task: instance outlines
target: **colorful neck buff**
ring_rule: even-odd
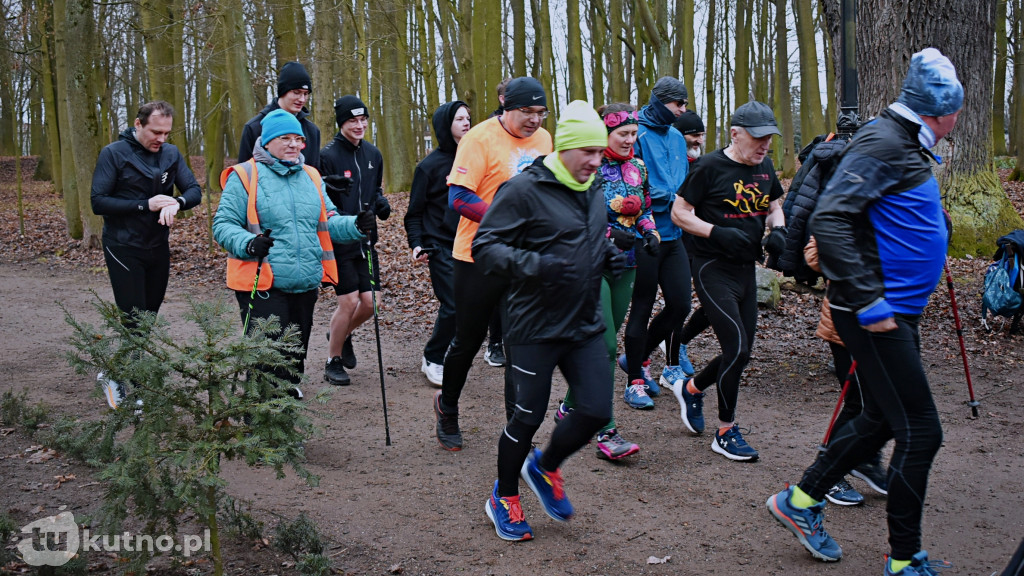
[[[603,120],[609,134],[614,130],[622,126],[632,124],[638,124],[639,122],[638,111],[632,111],[628,112],[624,111],[607,113],[603,118]]]
[[[562,162],[557,152],[554,152],[544,157],[543,163],[554,175],[559,182],[574,191],[579,192],[583,192],[590,188],[595,178],[595,174],[592,174],[586,182],[581,183],[576,180]]]
[[[604,156],[612,160],[622,162],[628,161],[634,157],[634,148],[630,147],[628,155],[623,156],[619,154],[613,150],[609,147],[604,150]]]

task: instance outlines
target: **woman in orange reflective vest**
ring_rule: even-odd
[[[301,398],[300,382],[312,325],[313,313],[321,282],[337,283],[337,271],[331,242],[353,242],[376,238],[376,226],[373,214],[368,212],[353,216],[341,216],[325,193],[320,176],[316,169],[305,165],[301,152],[305,145],[301,127],[293,114],[278,109],[262,119],[263,132],[254,149],[252,160],[228,168],[221,176],[223,192],[213,225],[214,238],[228,252],[227,285],[234,290],[243,319],[278,317],[283,328],[294,323],[301,332],[302,348],[293,357],[295,371],[275,370],[278,376],[296,385],[289,391],[295,398]],[[254,283],[257,289],[255,297],[251,296]]]

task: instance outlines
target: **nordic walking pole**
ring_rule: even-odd
[[[376,254],[374,247],[375,239],[371,237],[368,242],[366,254],[371,285],[371,295],[373,306],[373,313],[376,342],[377,355],[384,417],[386,440],[386,446],[391,446],[385,386],[380,337],[378,312],[376,296],[377,285],[374,273],[373,260]],[[369,209],[368,203],[363,203],[364,211]]]
[[[823,450],[828,445],[834,426],[842,407],[844,400],[849,388],[852,377],[854,377],[856,369],[856,361],[852,361],[850,369],[846,377],[838,400],[834,410],[828,427],[821,445]]]
[[[945,270],[947,282],[955,324],[957,334],[966,377],[969,395],[969,400],[968,404],[971,408],[973,417],[977,418],[979,414],[978,408],[981,404],[975,398],[968,362],[964,341],[962,326],[957,305],[951,272],[947,261],[945,264]]]
[[[243,335],[247,334],[247,328],[249,321],[252,312],[257,291],[258,282],[262,266],[264,261],[264,257],[260,257],[257,261],[256,271],[253,286],[250,294],[250,298],[243,327]],[[265,229],[261,235],[265,237],[269,238],[272,231],[271,229]]]

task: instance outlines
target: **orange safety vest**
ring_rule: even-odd
[[[326,207],[321,191],[322,187],[322,180],[318,170],[303,164],[303,168],[314,184],[321,200],[321,209],[317,229],[317,234],[322,250],[323,275],[321,281],[330,284],[337,284],[338,273],[333,248],[333,244],[328,231]],[[258,169],[254,158],[249,161],[229,167],[222,172],[220,179],[221,188],[225,188],[229,175],[233,172],[237,174],[248,196],[246,229],[255,234],[261,233],[256,207]],[[227,262],[227,287],[237,291],[250,291],[256,276],[257,262],[256,258],[236,258],[229,255]],[[269,262],[263,262],[256,288],[262,291],[269,290],[273,283],[273,273]]]

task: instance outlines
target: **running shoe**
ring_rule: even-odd
[[[688,377],[679,366],[666,365],[663,370],[659,382],[660,386],[671,389],[677,380],[686,380]]]
[[[324,375],[324,379],[329,383],[333,385],[344,386],[348,386],[351,382],[350,377],[345,370],[344,361],[341,356],[336,356],[331,358],[326,362]]]
[[[98,372],[97,379],[103,392],[106,400],[111,409],[117,410],[120,405],[124,400],[127,395],[126,389],[123,384],[107,377],[104,372]]]
[[[634,409],[647,410],[654,408],[654,403],[648,395],[643,380],[638,379],[633,381],[626,388],[624,392],[624,399],[627,404]]]
[[[703,414],[703,401],[705,393],[700,393],[693,394],[688,391],[686,386],[689,380],[676,380],[672,386],[673,393],[679,402],[681,407],[681,418],[691,433],[699,435],[705,430],[705,422]]]
[[[929,561],[927,551],[922,550],[913,556],[910,565],[897,572],[892,572],[890,569],[889,555],[885,555],[885,576],[937,576],[939,571],[952,567],[952,564],[946,561]]]
[[[564,490],[563,481],[560,470],[550,471],[544,471],[539,467],[538,462],[542,453],[540,449],[535,447],[524,463],[521,470],[521,476],[537,496],[548,516],[557,521],[566,522],[573,516],[574,510]]]
[[[597,458],[607,460],[617,460],[639,452],[639,448],[637,444],[627,441],[621,437],[615,428],[611,428],[597,435]]]
[[[564,403],[560,402],[557,408],[553,417],[556,424],[565,418],[571,410],[570,408],[566,408]]]
[[[436,419],[436,435],[439,443],[443,449],[450,451],[461,451],[463,440],[458,422],[458,414],[447,414],[443,412],[440,405],[442,392],[440,390],[435,393],[433,403],[433,407]]]
[[[852,475],[866,482],[871,489],[880,494],[887,495],[887,470],[880,462],[880,457],[874,460],[860,465],[850,472]]]
[[[302,390],[297,386],[292,386],[286,389],[286,393],[291,397],[296,400],[302,400],[304,397]]]
[[[853,506],[862,504],[865,497],[852,487],[849,482],[844,479],[836,483],[825,495],[826,499],[837,505],[844,506]]]
[[[485,512],[494,525],[497,535],[504,540],[515,541],[523,541],[532,539],[532,529],[526,521],[520,502],[520,496],[499,497],[497,493],[498,482],[495,481],[494,488],[490,497],[485,504]]]
[[[421,371],[430,383],[437,387],[441,387],[443,382],[443,364],[432,363],[423,356],[421,363]]]
[[[650,359],[644,361],[641,368],[641,375],[644,381],[645,388],[650,396],[658,396],[660,393],[660,388],[657,381],[652,378],[650,371]],[[617,360],[618,366],[628,375],[629,371],[627,365],[626,357],[623,353]]]
[[[687,345],[680,345],[678,361],[679,361],[679,366],[686,375],[688,377],[692,377],[695,373],[694,367],[687,354]]]
[[[758,452],[754,449],[744,440],[738,426],[734,425],[724,434],[720,434],[716,431],[715,437],[712,444],[713,451],[722,455],[729,459],[736,461],[756,461],[759,457]]]
[[[344,340],[341,357],[343,366],[348,369],[352,369],[356,367],[357,361],[353,347],[351,334]]]
[[[506,357],[503,349],[503,345],[501,341],[490,342],[484,356],[485,361],[491,366],[498,367],[506,366]]]
[[[787,487],[785,490],[768,498],[766,505],[771,514],[784,526],[794,534],[800,542],[814,557],[827,562],[839,561],[842,557],[842,549],[827,532],[823,527],[825,502],[806,508],[796,508],[791,502],[793,487]]]

